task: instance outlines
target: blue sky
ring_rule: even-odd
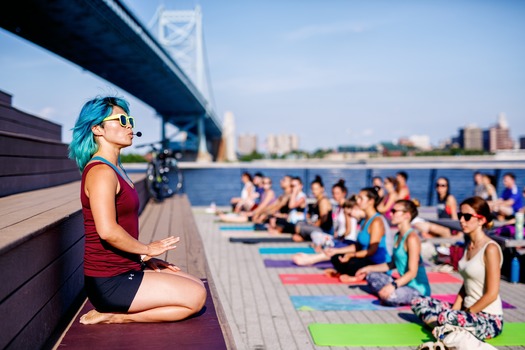
[[[428,134],[433,144],[456,134],[458,128],[473,123],[485,128],[495,123],[498,113],[505,112],[514,138],[525,135],[525,1],[323,1],[305,0],[283,1],[182,1],[124,0],[125,4],[147,25],[161,2],[168,9],[191,9],[198,3],[202,8],[207,56],[216,112],[221,119],[225,111],[232,111],[235,116],[237,133],[257,133],[262,144],[267,134],[294,133],[299,135],[301,148],[308,150],[351,144],[367,145],[415,134]],[[0,89],[13,94],[15,107],[63,124],[63,141],[70,142],[70,130],[82,104],[90,97],[105,93],[117,93],[130,99],[132,111],[145,135],[138,143],[158,140],[160,124],[154,117],[154,111],[122,90],[66,61],[0,29]]]

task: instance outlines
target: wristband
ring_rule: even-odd
[[[399,288],[398,287],[397,283],[395,280],[390,283],[394,286],[395,289]]]

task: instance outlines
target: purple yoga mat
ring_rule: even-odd
[[[331,262],[330,261],[322,262],[313,265],[301,266],[297,265],[291,260],[286,260],[268,259],[264,259],[264,261],[265,267],[270,268],[287,268],[296,267],[294,268],[303,267],[328,268],[332,268],[333,266]]]

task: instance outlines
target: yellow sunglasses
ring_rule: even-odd
[[[117,114],[115,115],[111,115],[103,119],[103,123],[104,121],[115,120],[119,120],[120,123],[122,127],[126,127],[127,123],[129,122],[130,125],[133,129],[135,125],[134,118],[130,116],[127,116],[123,114]]]

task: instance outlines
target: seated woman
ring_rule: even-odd
[[[436,180],[437,205],[438,218],[443,219],[443,218],[456,220],[458,219],[457,212],[457,202],[454,196],[450,192],[450,187],[449,180],[445,177],[441,177]],[[422,238],[450,237],[458,232],[452,232],[450,228],[434,223],[429,222],[425,220],[414,220],[413,225],[421,234]],[[462,236],[458,236],[459,239]]]
[[[383,304],[394,306],[405,305],[410,305],[412,300],[416,297],[421,296],[430,296],[430,286],[422,259],[420,254],[421,250],[421,242],[418,235],[411,226],[410,222],[417,216],[418,212],[415,205],[412,201],[404,200],[397,200],[392,209],[392,224],[396,225],[399,231],[394,238],[393,260],[391,264],[368,265],[360,269],[356,272],[356,276],[365,275],[369,286],[374,294],[378,295]],[[398,271],[400,277],[396,279],[385,273],[394,268]]]
[[[399,199],[397,189],[397,180],[393,177],[386,177],[384,181],[384,188],[386,192],[385,196],[381,198],[381,200],[377,207],[377,211],[382,214],[383,214],[386,219],[390,221],[392,217],[391,210],[395,202]]]
[[[276,201],[275,193],[271,186],[272,186],[271,178],[267,177],[263,177],[262,181],[262,185],[263,191],[261,195],[259,203],[254,210],[241,212],[237,214],[233,213],[223,214],[225,213],[219,213],[219,218],[222,222],[237,223],[243,223],[251,221],[253,217],[257,217],[261,214],[271,205]]]
[[[357,204],[365,213],[365,222],[357,236],[357,244],[342,248],[341,254],[334,255],[331,259],[334,269],[327,269],[326,274],[334,276],[339,275],[342,282],[351,282],[364,279],[364,275],[355,277],[356,272],[361,268],[368,265],[373,265],[387,263],[391,262],[391,257],[388,251],[385,234],[386,230],[384,219],[376,210],[376,206],[379,200],[378,192],[376,188],[369,187],[361,190],[357,197]]]
[[[497,337],[503,330],[503,317],[502,302],[499,294],[500,284],[500,271],[503,261],[503,256],[500,245],[487,236],[484,230],[491,226],[492,215],[489,206],[486,201],[479,197],[471,197],[461,202],[459,217],[463,232],[468,236],[469,240],[468,246],[463,257],[459,262],[459,272],[465,280],[453,304],[427,297],[415,298],[412,302],[412,310],[421,320],[431,328],[448,324],[467,328],[478,338],[482,340]]]
[[[272,215],[269,220],[269,232],[276,233],[295,233],[295,225],[299,222],[305,220],[306,202],[306,195],[303,190],[303,184],[301,178],[296,176],[291,178],[291,192],[286,207],[287,211],[283,212],[281,211]]]
[[[348,191],[345,185],[345,179],[340,179],[337,183],[332,186],[332,197],[336,205],[332,211],[333,234],[323,232],[319,229],[311,233],[311,239],[316,250],[326,247],[334,247],[334,240],[338,240],[343,239],[350,232],[351,224],[351,220],[347,220],[344,211],[344,205]]]
[[[258,196],[252,181],[252,176],[247,172],[243,172],[241,176],[241,180],[243,184],[243,187],[241,191],[241,196],[232,198],[230,202],[231,203],[233,212],[238,213],[242,211],[249,211],[254,207],[256,199]]]
[[[311,265],[325,261],[330,261],[331,257],[336,254],[341,254],[345,252],[343,248],[355,244],[356,242],[359,226],[362,224],[366,214],[357,206],[356,196],[354,195],[347,199],[343,205],[343,211],[345,215],[345,222],[351,225],[345,225],[348,230],[343,234],[338,236],[338,238],[333,240],[333,247],[325,247],[321,252],[314,254],[298,253],[293,256],[292,259],[295,264],[301,266]]]
[[[325,190],[321,177],[317,175],[311,184],[311,191],[316,200],[308,214],[307,221],[305,222],[298,222],[295,228],[295,233],[292,237],[295,242],[302,242],[311,240],[310,236],[312,232],[320,229],[326,233],[332,233],[333,228],[332,209],[332,205],[328,197],[326,197]]]
[[[288,206],[292,192],[291,181],[292,183],[292,178],[290,175],[286,175],[281,178],[280,182],[280,186],[283,192],[280,196],[277,197],[275,201],[262,210],[258,215],[252,217],[252,221],[256,224],[260,224],[261,226],[267,222],[271,216],[286,217],[290,210]]]

